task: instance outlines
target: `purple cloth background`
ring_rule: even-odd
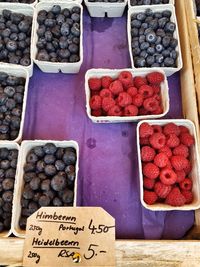
[[[126,16],[115,19],[91,19],[85,10],[84,19],[84,61],[79,73],[75,75],[57,74],[45,74],[35,67],[33,76],[30,82],[24,133],[24,139],[76,140],[80,147],[80,168],[78,180],[78,204],[85,206],[100,206],[104,208],[116,219],[117,238],[176,239],[181,238],[190,228],[194,222],[194,212],[154,212],[147,210],[141,206],[139,196],[139,183],[136,144],[136,123],[108,124],[94,124],[88,119],[85,109],[84,74],[87,70],[94,67],[105,68],[125,68],[130,67],[130,62],[127,43],[126,26]],[[168,118],[182,118],[179,74],[174,74],[169,80],[171,106]]]

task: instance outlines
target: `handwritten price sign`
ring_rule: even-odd
[[[101,208],[83,207],[75,208],[71,207],[63,208],[47,207],[43,207],[29,217],[27,224],[23,263],[24,266],[46,266],[50,267],[87,266],[115,266],[115,220],[106,211]]]

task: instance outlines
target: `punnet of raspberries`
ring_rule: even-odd
[[[115,80],[109,76],[104,76],[100,78],[94,77],[90,78],[88,81],[90,92],[90,99],[89,103],[91,110],[91,114],[96,117],[103,116],[123,116],[127,117],[131,116],[154,115],[163,114],[163,109],[161,93],[161,85],[164,81],[165,78],[163,74],[159,72],[155,72],[149,73],[146,77],[142,76],[138,76],[134,77],[129,71],[122,71]]]
[[[163,126],[157,125],[151,125],[144,121],[140,126],[139,130],[140,144],[140,151],[142,163],[143,182],[144,194],[143,198],[146,204],[151,205],[158,203],[164,203],[173,206],[182,206],[186,204],[191,204],[193,201],[193,195],[192,190],[193,182],[190,173],[192,169],[192,165],[190,159],[191,148],[195,143],[194,137],[190,133],[188,128],[184,126],[179,126],[172,122]]]

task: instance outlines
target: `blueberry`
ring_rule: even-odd
[[[55,155],[57,159],[62,159],[63,156],[65,152],[65,149],[60,147],[59,147],[56,152]]]
[[[167,49],[166,49],[162,51],[162,55],[165,57],[169,57],[170,55],[170,51]]]
[[[0,168],[4,170],[7,170],[10,166],[10,161],[5,159],[6,160],[2,160],[0,163]]]
[[[10,19],[12,12],[10,10],[6,9],[5,8],[2,12],[3,17],[6,19]]]
[[[35,164],[31,163],[26,163],[24,166],[24,171],[27,172],[31,172],[35,171]]]
[[[12,168],[10,168],[6,170],[5,173],[5,178],[10,178],[14,179],[15,178],[16,170]]]
[[[45,154],[52,155],[55,153],[56,153],[57,149],[57,147],[52,143],[48,143],[44,145],[43,150],[45,153]]]
[[[13,23],[15,24],[19,24],[22,19],[23,21],[24,15],[19,13],[13,13],[15,12],[11,13],[11,14],[10,18]]]
[[[150,47],[146,50],[147,52],[147,54],[152,55],[156,54],[155,53],[155,48],[154,47]]]
[[[14,110],[13,108],[11,112],[12,114],[12,115],[20,117],[22,113],[22,110],[19,108],[14,108]]]
[[[178,43],[178,41],[174,38],[172,38],[170,42],[170,47],[175,48],[177,47]]]
[[[46,179],[42,181],[41,186],[41,190],[45,191],[49,191],[50,190],[51,180],[50,179]]]
[[[73,203],[74,195],[73,191],[72,191],[68,189],[67,189],[62,193],[62,197],[63,203],[68,204]]]
[[[31,201],[28,206],[28,208],[31,214],[32,214],[38,210],[39,208],[38,204],[36,202],[32,201]]]
[[[28,208],[29,200],[22,197],[21,200],[21,204],[22,208]]]
[[[35,192],[33,199],[33,201],[38,202],[40,197],[41,197],[42,193],[39,192]]]
[[[76,22],[79,22],[80,20],[80,15],[78,13],[74,13],[71,15],[71,19]]]
[[[62,10],[62,14],[67,18],[70,17],[71,14],[69,9],[67,8],[66,8]]]
[[[131,36],[133,37],[137,37],[139,34],[139,30],[136,28],[132,28],[131,31]],[[141,32],[141,34],[142,34],[142,33]]]
[[[55,196],[55,192],[52,190],[47,190],[49,191],[45,191],[43,194],[49,198],[50,200],[54,200],[53,199]]]
[[[15,130],[20,128],[20,125],[21,121],[19,117],[13,116],[11,120],[11,123],[10,128],[13,130]]]
[[[44,36],[46,28],[44,25],[40,25],[38,29],[37,28],[37,33],[38,37],[40,37]]]
[[[14,99],[10,98],[9,98],[6,103],[6,107],[10,110],[11,110],[16,107],[16,103]]]
[[[157,44],[156,47],[155,47],[157,52],[160,53],[163,51],[163,45],[159,44]]]
[[[18,155],[18,150],[16,149],[12,149],[11,151],[10,149],[8,156],[7,155],[8,159],[9,160],[11,161],[13,159],[17,159]]]
[[[46,206],[48,206],[50,203],[50,198],[48,196],[44,195],[42,195],[39,199],[39,201],[38,202],[41,207]]]
[[[68,47],[67,38],[64,36],[62,36],[59,41],[59,45],[61,49],[66,49]]]
[[[156,63],[157,63],[161,64],[164,60],[164,56],[160,54],[159,54],[157,55],[156,55],[155,59]]]
[[[167,48],[169,46],[171,39],[169,36],[165,36],[164,38],[163,36],[162,43],[165,48]]]
[[[40,51],[37,55],[37,59],[41,61],[49,61],[49,57],[48,53],[44,50]]]
[[[156,31],[156,35],[162,37],[162,38],[166,36],[165,31],[163,29],[159,29]]]
[[[63,171],[65,168],[65,164],[62,160],[58,160],[55,162],[55,166],[58,171]]]
[[[45,154],[45,153],[42,146],[36,146],[33,150],[34,153],[40,158],[42,158]]]
[[[9,129],[10,128],[6,125],[0,125],[0,132],[1,134],[5,134],[8,133]]]
[[[34,177],[30,182],[30,188],[35,191],[36,190],[38,190],[40,186],[40,178],[36,177]]]
[[[53,37],[52,33],[50,31],[46,31],[45,34],[45,38],[47,42],[51,42]]]
[[[14,187],[14,180],[9,178],[5,179],[4,179],[2,183],[3,189],[6,190],[12,190]]]
[[[67,175],[71,173],[74,173],[75,172],[75,168],[74,165],[68,165],[65,169],[65,171]]]
[[[16,103],[21,104],[23,103],[23,95],[20,93],[16,92],[13,97],[16,102]]]
[[[148,42],[144,42],[140,44],[140,48],[141,50],[145,50],[148,49],[149,45],[150,46]]]
[[[148,52],[147,54],[146,50],[144,50],[140,53],[140,57],[142,57],[146,59],[148,56]]]
[[[26,39],[26,34],[24,32],[20,32],[18,35],[18,40],[21,41]]]
[[[44,158],[44,162],[47,164],[53,164],[54,163],[56,159],[54,155],[46,155]]]
[[[177,51],[173,50],[170,54],[170,57],[175,60],[177,59],[178,55]]]
[[[67,178],[70,182],[74,182],[75,180],[75,176],[76,178],[75,172],[70,172],[69,174],[68,172]]]
[[[7,191],[2,194],[2,198],[4,202],[12,202],[13,198],[13,192],[11,191]]]
[[[54,176],[51,181],[51,185],[52,189],[56,191],[60,191],[64,189],[66,186],[67,182],[66,177],[58,174]]]
[[[26,21],[28,20],[24,20],[20,21],[20,23],[18,25],[18,27],[20,31],[25,33],[29,30],[30,26],[30,24]]]
[[[30,185],[25,185],[23,192],[23,197],[28,200],[33,199],[34,195],[34,191],[30,188]]]
[[[154,33],[153,31],[148,33],[147,33],[146,37],[146,41],[150,43],[155,43],[157,38],[156,37],[155,31]]]
[[[136,20],[143,21],[146,19],[146,15],[144,13],[140,12],[141,13],[138,13],[136,17],[138,19]]]
[[[53,28],[51,27],[55,26],[56,23],[55,20],[51,19],[52,18],[47,18],[46,20],[45,18],[44,25],[47,27]]]
[[[26,226],[27,218],[23,216],[24,217],[21,217],[19,221],[19,225],[22,230],[25,230],[26,228]]]
[[[15,41],[19,40],[18,39],[18,34],[16,33],[11,33],[10,38],[10,40]]]
[[[154,17],[159,19],[163,17],[162,13],[160,12],[155,12],[154,15]]]
[[[165,17],[161,17],[163,18],[158,19],[158,25],[160,29],[164,29],[164,28],[167,22],[168,24],[169,20],[169,19]]]
[[[148,56],[146,59],[147,65],[150,66],[154,64],[155,63],[154,56]]]
[[[162,16],[165,17],[170,18],[172,14],[170,10],[165,10],[162,12]]]
[[[7,29],[3,30],[1,34],[3,38],[4,37],[5,39],[5,37],[9,37],[11,33],[11,30],[9,28],[5,28]]]
[[[10,164],[12,168],[16,169],[17,163],[17,159],[13,159],[10,163]]]
[[[56,169],[54,165],[46,165],[44,169],[45,174],[48,176],[52,176],[56,174]]]
[[[72,8],[71,13],[75,13],[79,14],[80,12],[80,7],[76,7],[76,6]]]
[[[61,198],[55,197],[53,200],[53,206],[55,206],[59,207],[63,206],[63,202],[59,199]]]
[[[66,36],[70,34],[70,27],[68,23],[63,23],[61,27],[61,34],[64,36]]]
[[[166,67],[173,67],[175,63],[174,59],[169,57],[168,57],[164,59],[164,63]]]
[[[69,51],[74,54],[78,53],[79,49],[78,45],[74,44],[70,44],[68,48]]]
[[[37,162],[36,167],[37,171],[39,172],[43,172],[46,165],[44,161],[42,160],[41,160]]]
[[[74,36],[79,37],[80,36],[80,32],[79,25],[78,23],[74,23],[71,29],[71,32]]]
[[[76,163],[76,153],[72,151],[66,150],[63,156],[63,160],[65,164],[70,165],[72,165]]]
[[[58,25],[62,25],[65,21],[65,16],[63,14],[59,14],[56,19]]]
[[[142,22],[136,19],[135,19],[131,21],[131,27],[134,27],[139,29],[140,28],[142,23],[140,23]]]
[[[46,45],[46,49],[48,53],[53,52],[55,52],[55,49],[52,43],[51,42],[47,42]]]
[[[0,72],[0,80],[1,82],[7,79],[8,78],[8,74],[4,72]]]
[[[54,37],[59,38],[60,36],[60,27],[61,26],[58,25],[54,26],[51,30],[51,31]]]
[[[168,32],[172,32],[173,33],[174,32],[176,28],[176,24],[172,22],[168,22],[165,26],[165,31]]]
[[[61,7],[58,5],[54,5],[51,10],[52,13],[56,15],[60,14],[61,12]]]
[[[140,35],[139,39],[139,43],[141,43],[145,42],[146,37],[144,36],[146,35]],[[137,42],[138,42],[138,41],[137,40]]]
[[[146,66],[146,62],[144,58],[140,57],[138,57],[137,59],[136,57],[134,64],[135,62],[135,67],[145,67]]]

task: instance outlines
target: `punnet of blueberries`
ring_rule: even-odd
[[[0,62],[3,62],[15,64],[19,64],[24,66],[28,66],[31,64],[30,53],[31,36],[32,26],[32,17],[21,13],[16,13],[11,11],[5,8],[0,15]]]
[[[36,1],[34,0],[0,0],[0,3],[3,2],[16,3],[20,3],[31,4]]]
[[[0,233],[4,231],[9,230],[11,225],[12,209],[12,204],[14,187],[16,170],[18,154],[18,150],[14,149],[9,149],[5,147],[1,147],[3,148],[0,148]]]
[[[13,140],[17,138],[19,133],[20,128],[22,111],[23,105],[23,101],[25,85],[25,78],[21,77],[15,77],[17,76],[10,75],[4,72],[0,72],[0,140]]]
[[[56,62],[65,62],[74,63],[80,61],[80,41],[81,29],[80,25],[81,21],[81,12],[80,7],[76,6],[70,9],[66,8],[62,9],[59,5],[54,5],[50,11],[43,10],[39,11],[37,18],[38,25],[37,32],[38,40],[36,45],[38,50],[36,58],[41,61]]]
[[[132,54],[134,62],[135,67],[139,68],[144,67],[171,67],[176,68],[177,66],[178,50],[177,52],[178,40],[175,38],[174,33],[176,30],[176,24],[171,21],[172,11],[168,10],[154,12],[150,9],[146,9],[146,11],[132,14],[131,19],[131,44]]]
[[[125,1],[123,0],[88,0],[88,2],[98,2],[111,3],[121,3]]]
[[[76,150],[72,147],[68,147],[64,148],[60,147],[56,147],[53,143],[47,143],[42,146],[36,146],[29,151],[26,158],[26,162],[24,165],[24,174],[23,178],[24,182],[24,187],[22,192],[21,203],[21,217],[19,223],[21,229],[25,229],[27,217],[28,217],[41,207],[46,206],[73,206],[74,196],[74,189],[76,174],[76,168],[75,168],[77,157]]]
[[[130,2],[131,6],[142,5],[150,5],[165,4],[169,4],[169,0],[130,0]]]

